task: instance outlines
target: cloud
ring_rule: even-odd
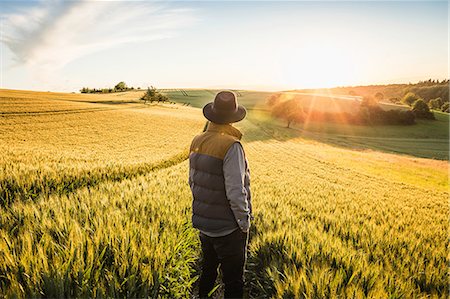
[[[70,62],[89,54],[108,49],[127,43],[136,43],[172,37],[181,28],[195,21],[192,10],[174,7],[168,4],[152,2],[121,2],[107,1],[103,2],[73,1],[41,1],[34,4],[34,6],[1,16],[3,20],[3,34],[2,41],[13,53],[16,64],[30,66],[34,71],[47,73],[60,69]]]

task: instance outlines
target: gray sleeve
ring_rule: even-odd
[[[224,158],[223,166],[226,194],[236,220],[241,230],[245,232],[248,232],[250,225],[250,206],[248,200],[247,188],[245,188],[246,172],[246,162],[242,146],[239,142],[235,142],[230,148]]]
[[[188,183],[192,191],[193,177],[193,170],[190,165],[190,162],[189,164],[189,172],[188,179]]]

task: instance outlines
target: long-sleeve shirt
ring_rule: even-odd
[[[225,182],[225,188],[228,201],[229,199],[230,206],[239,227],[243,232],[248,232],[250,225],[251,214],[252,210],[251,203],[251,196],[250,187],[246,188],[245,182],[249,182],[250,177],[247,160],[246,160],[242,146],[240,143],[236,142],[230,147],[225,156],[223,162],[223,170]],[[205,234],[212,237],[224,236],[236,230],[235,228],[229,231],[221,232],[219,235],[208,232],[202,232]]]

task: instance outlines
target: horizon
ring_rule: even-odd
[[[400,85],[414,85],[424,81],[431,80],[437,81],[450,80],[448,79],[437,79],[429,78],[413,82],[403,82],[399,83],[397,82],[385,84],[378,84],[356,85],[347,85],[326,87],[308,88],[299,88],[279,90],[275,89],[243,89],[231,87],[167,87],[160,87],[156,90],[217,90],[246,91],[269,92],[286,92],[308,90],[313,90],[334,89],[341,88],[364,87],[377,86]],[[101,89],[102,88],[112,88],[119,82],[115,82],[108,86],[99,87],[95,86],[84,86],[77,90],[69,91],[37,89],[18,89],[3,87],[0,88],[0,90],[25,91],[28,91],[58,93],[80,93],[80,89],[84,87],[89,88]],[[129,88],[133,87],[135,90],[128,90],[123,92],[138,91],[145,91],[149,86],[133,86],[129,85],[125,82]]]
[[[124,81],[130,86],[145,88],[152,85],[160,89],[180,88],[189,89],[228,89],[273,91],[413,83],[430,78],[439,80],[448,79],[448,2],[258,2],[191,2],[187,1],[149,2],[20,2],[2,1],[1,24],[1,65],[0,88],[5,89],[70,92],[78,92],[82,87],[99,88],[113,87],[117,82]]]

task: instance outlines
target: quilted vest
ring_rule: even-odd
[[[190,183],[193,196],[193,213],[192,218],[193,226],[199,230],[214,233],[219,233],[223,231],[228,231],[238,227],[238,226],[226,195],[225,184],[223,169],[223,160],[228,150],[235,142],[239,142],[242,135],[238,130],[230,125],[221,125],[210,122],[205,132],[195,137],[192,142],[190,149],[190,154],[189,158],[192,181]]]

